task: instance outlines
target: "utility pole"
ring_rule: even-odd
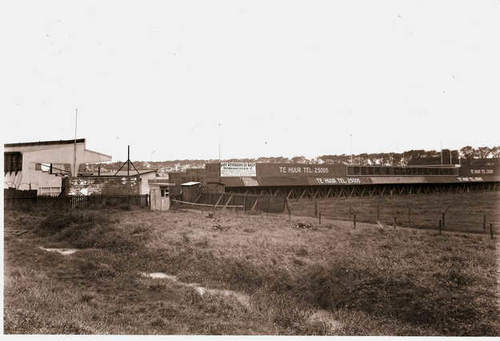
[[[219,127],[218,131],[219,135],[218,148],[218,157],[220,163],[221,160],[221,131],[220,127],[221,129],[221,124],[222,123],[218,122],[218,129]]]
[[[75,126],[74,145],[74,149],[73,168],[73,176],[77,177],[76,160],[76,149],[77,131],[77,122],[78,112],[78,108],[75,108]]]
[[[350,147],[351,161],[350,160],[351,165],[353,164],[353,160],[352,145],[352,133],[348,134],[350,135]]]

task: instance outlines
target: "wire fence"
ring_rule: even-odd
[[[379,198],[358,198],[334,199],[310,201],[305,200],[301,201],[289,202],[290,214],[298,216],[312,216],[325,219],[353,221],[353,224],[361,222],[380,224],[386,226],[400,226],[424,229],[436,229],[477,233],[490,233],[490,229],[500,226],[500,192],[484,192],[482,193],[420,195],[389,198],[385,197]]]

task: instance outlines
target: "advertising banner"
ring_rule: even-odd
[[[249,177],[256,176],[256,164],[248,162],[221,162],[221,171],[220,173],[221,177]]]

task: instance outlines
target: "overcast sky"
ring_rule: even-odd
[[[500,0],[456,1],[372,1],[234,1],[15,1],[1,4],[0,17],[1,57],[0,102],[3,143],[73,138],[75,113],[78,107],[78,136],[87,138],[87,148],[113,155],[114,160],[126,160],[126,145],[131,144],[133,160],[199,159],[217,158],[219,139],[223,158],[336,154],[350,153],[350,133],[353,153],[402,151],[412,149],[456,148],[466,145],[499,145],[500,83]]]

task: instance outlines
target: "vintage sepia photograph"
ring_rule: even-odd
[[[0,3],[1,73],[0,120],[3,176],[1,198],[3,337],[40,337],[44,338],[114,336],[138,339],[148,336],[184,338],[214,336],[308,336],[499,337],[500,325],[500,1],[360,0],[178,1],[20,0]]]

